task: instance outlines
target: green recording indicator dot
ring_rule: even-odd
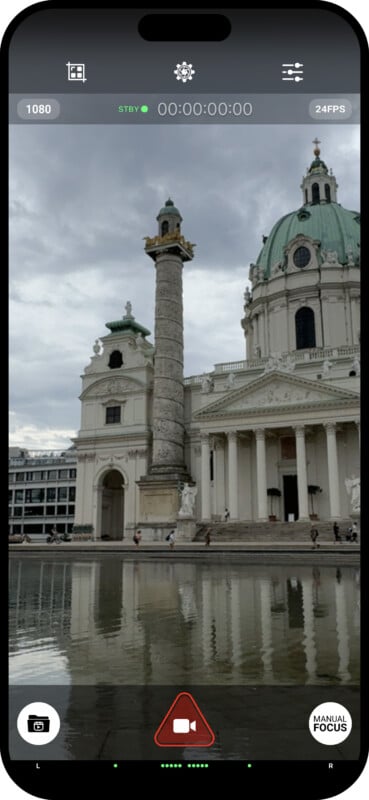
[[[251,762],[250,764],[249,762],[247,765],[248,768],[251,768],[252,766]]]
[[[142,113],[147,113],[148,111],[149,110],[147,105],[142,105],[140,109]]]
[[[117,768],[118,766],[117,762],[116,764],[115,762],[113,765],[114,768]]]

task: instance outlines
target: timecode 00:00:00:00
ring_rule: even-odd
[[[253,107],[251,102],[234,102],[230,104],[224,101],[216,102],[203,103],[197,101],[193,102],[185,102],[180,104],[175,102],[168,102],[170,103],[161,102],[158,104],[157,111],[160,116],[174,116],[181,113],[185,116],[200,116],[206,114],[210,116],[224,116],[228,115],[241,116],[250,116],[253,112]]]

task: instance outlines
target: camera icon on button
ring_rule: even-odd
[[[27,705],[22,709],[18,715],[17,722],[17,730],[22,739],[28,743],[34,745],[43,745],[48,744],[55,739],[59,732],[60,728],[60,718],[58,712],[49,704],[41,702],[35,702]]]

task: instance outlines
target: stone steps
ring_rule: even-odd
[[[329,521],[317,521],[308,522],[224,522],[211,522],[207,524],[198,524],[194,541],[203,541],[206,530],[210,528],[212,541],[235,542],[239,541],[248,542],[260,542],[271,543],[276,542],[310,541],[310,531],[312,525],[317,528],[319,535],[318,542],[334,542],[333,523]],[[352,524],[352,520],[348,519],[340,521],[339,530],[343,541],[345,541],[346,532]]]

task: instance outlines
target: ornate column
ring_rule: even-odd
[[[201,516],[203,520],[210,520],[210,449],[209,434],[203,432],[201,435]]]
[[[337,452],[336,429],[335,423],[326,423],[325,426],[327,442],[328,474],[330,505],[330,514],[332,519],[339,519],[341,515],[340,508],[339,483],[338,458]]]
[[[309,519],[308,506],[307,478],[306,459],[305,436],[305,430],[303,425],[295,427],[296,447],[297,482],[298,486],[299,519],[299,521],[305,521]]]
[[[238,471],[237,448],[237,431],[230,431],[227,433],[228,443],[228,498],[230,515],[230,519],[232,520],[238,519]]]
[[[268,520],[267,501],[266,468],[266,454],[265,429],[261,428],[255,430],[256,442],[257,493],[258,521]]]

